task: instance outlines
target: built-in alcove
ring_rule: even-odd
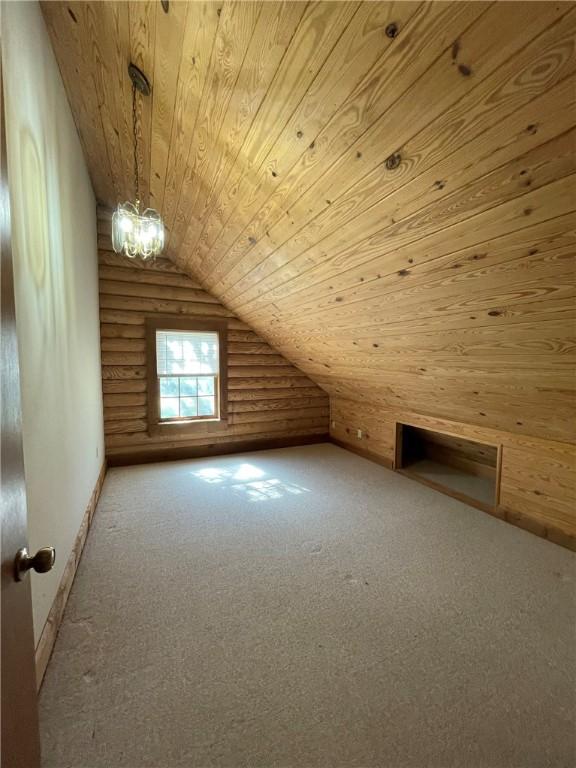
[[[403,424],[398,424],[396,439],[396,469],[439,490],[487,510],[493,510],[498,504],[498,482],[499,448],[495,446]]]

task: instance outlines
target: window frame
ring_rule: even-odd
[[[170,435],[174,437],[177,430],[181,435],[202,431],[214,431],[227,425],[228,414],[227,403],[228,381],[227,358],[227,334],[228,324],[226,320],[211,318],[205,318],[162,316],[145,317],[146,331],[147,405],[148,431],[150,435]],[[217,391],[215,395],[219,409],[219,416],[193,417],[185,419],[162,420],[160,416],[160,379],[157,372],[156,337],[157,331],[194,332],[212,331],[218,333],[219,355],[219,372],[217,378]],[[202,424],[204,429],[198,429]]]

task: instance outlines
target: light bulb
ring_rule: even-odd
[[[112,239],[113,247],[116,252],[123,252],[127,257],[147,259],[153,258],[161,253],[164,245],[164,225],[157,211],[147,208],[143,213],[139,212],[138,205],[127,202],[119,206],[112,216]]]

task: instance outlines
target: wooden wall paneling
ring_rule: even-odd
[[[208,304],[209,310],[205,303],[184,302],[175,300],[141,297],[135,297],[113,294],[103,294],[100,305],[102,309],[129,310],[144,313],[152,312],[166,314],[198,315],[203,316],[208,313],[214,316],[231,317],[232,313],[221,305],[213,304]]]
[[[107,452],[112,456],[115,452],[115,448],[121,446],[141,449],[146,446],[152,447],[157,451],[161,446],[170,447],[177,447],[190,446],[200,447],[207,444],[227,444],[233,438],[245,439],[249,436],[261,438],[286,437],[298,435],[321,434],[326,435],[326,420],[321,418],[304,418],[291,420],[281,420],[271,423],[266,423],[255,422],[251,424],[231,425],[227,428],[225,435],[219,432],[204,430],[199,430],[199,436],[193,438],[176,436],[172,438],[161,436],[155,436],[153,440],[139,424],[133,424],[137,428],[133,430],[128,429],[121,434],[109,434],[106,438]]]
[[[129,406],[124,408],[120,407],[104,407],[104,414],[106,421],[106,429],[114,422],[128,422],[132,420],[140,420],[146,418],[146,408],[142,406],[140,407]]]
[[[340,384],[334,387],[335,394],[350,396],[355,387],[360,388],[365,396],[375,402],[380,402],[382,406],[411,409],[416,413],[427,415],[434,414],[446,419],[457,419],[473,426],[485,424],[498,429],[514,430],[521,434],[534,434],[545,435],[552,439],[567,440],[572,427],[565,420],[570,413],[570,405],[566,403],[566,393],[570,392],[574,382],[565,377],[564,382],[558,382],[553,374],[542,383],[540,396],[524,406],[515,402],[514,385],[508,387],[508,392],[498,393],[498,384],[507,380],[503,375],[493,387],[494,394],[491,402],[477,395],[485,384],[476,371],[471,371],[468,376],[476,381],[460,383],[462,395],[458,395],[458,383],[457,376],[449,388],[442,380],[433,380],[433,375],[423,381],[419,391],[417,386],[401,395],[395,396],[401,385],[396,381],[375,379],[370,382],[356,380],[352,385],[344,386]],[[554,393],[555,388],[564,385],[564,400],[558,395],[553,399],[562,406],[561,418],[558,417],[558,408],[546,402],[547,392]],[[499,403],[505,402],[508,396],[510,405],[508,415]],[[547,422],[553,425],[547,430]],[[390,390],[392,394],[386,395],[386,390]],[[471,390],[476,385],[480,390]]]
[[[111,259],[107,251],[100,251],[101,349],[104,398],[104,418],[107,455],[110,459],[120,451],[126,454],[136,451],[140,454],[190,446],[196,452],[203,446],[218,446],[223,451],[228,441],[277,440],[316,437],[327,434],[329,409],[327,395],[241,322],[236,319],[192,280],[180,273],[163,269],[165,260],[157,259],[152,270],[123,258]],[[147,417],[147,407],[145,318],[165,315],[168,308],[170,316],[226,319],[229,324],[227,373],[229,378],[227,389],[231,404],[227,425],[198,422],[192,432],[174,430],[164,434],[150,434]],[[110,231],[107,216],[99,215],[99,231]]]
[[[525,528],[556,543],[576,549],[576,445],[549,440],[518,436],[513,433],[470,425],[421,415],[396,409],[384,409],[375,404],[334,397],[330,400],[331,414],[330,430],[337,443],[376,460],[383,460],[386,465],[393,467],[395,449],[396,425],[401,423],[446,434],[456,439],[463,438],[493,445],[498,447],[497,468],[499,475],[499,505],[496,511],[497,515],[508,521]],[[361,439],[357,439],[357,431],[366,427],[366,432]]]
[[[122,268],[114,273],[118,275],[123,274],[122,270],[127,268],[125,256],[116,253],[111,250],[111,210],[98,207],[98,239],[99,265],[104,266],[118,267]],[[139,263],[138,280],[145,281],[150,273],[159,274],[163,277],[171,277],[182,278],[182,272],[176,264],[166,258],[160,258]],[[189,284],[194,287],[201,287],[199,282],[189,276],[183,275],[189,278]]]
[[[386,459],[389,466],[393,465],[395,458],[396,432],[396,421],[390,418],[376,405],[360,405],[350,400],[331,398],[330,403],[331,412],[330,417],[330,434],[341,442],[354,445],[369,453],[376,454]],[[358,437],[357,431],[362,430],[362,438]]]
[[[303,435],[297,433],[293,435],[271,436],[266,438],[258,437],[231,437],[225,442],[205,443],[199,446],[175,444],[175,445],[122,447],[115,449],[114,455],[110,459],[110,465],[114,466],[164,461],[172,461],[230,454],[250,453],[261,450],[267,450],[326,442],[326,435],[322,428]]]
[[[150,311],[155,312],[158,302],[148,301],[141,304],[147,309],[141,310],[127,310],[105,309],[101,306],[100,316],[101,324],[112,324],[117,323],[122,326],[129,325],[143,327],[146,312]],[[235,330],[244,331],[249,327],[244,323],[239,321],[230,313],[226,315],[224,311],[216,312],[217,307],[210,305],[210,316],[227,316],[228,320],[228,327]],[[178,307],[184,306],[182,303],[176,303],[170,306],[175,308],[174,312],[164,312],[164,314],[187,314],[187,312],[179,311]],[[109,303],[121,303],[117,298]],[[200,310],[200,314],[208,314],[204,311]]]
[[[104,394],[104,407],[111,409],[120,406],[144,406],[146,403],[146,396],[144,392],[138,393],[119,393],[121,394],[107,393]]]
[[[115,394],[138,393],[145,392],[146,388],[146,384],[144,380],[111,380],[109,381],[103,380],[103,394]]]
[[[171,272],[154,271],[149,269],[142,269],[135,273],[134,270],[125,268],[107,267],[103,262],[100,266],[100,278],[125,282],[130,283],[149,283],[156,286],[166,286],[183,287],[202,291],[200,284],[193,281],[185,275]]]
[[[239,378],[230,377],[229,381],[229,388],[232,390],[246,390],[244,391],[273,389],[278,390],[288,388],[300,389],[301,388],[310,388],[310,379],[299,371],[298,372],[285,375],[280,377],[254,376]]]
[[[198,304],[221,306],[218,301],[201,289],[181,286],[176,287],[169,285],[139,281],[132,282],[121,279],[124,275],[117,275],[118,280],[111,280],[101,279],[100,284],[103,293],[125,297],[135,296],[141,298],[163,299],[184,302],[191,302]],[[205,311],[209,311],[208,306]]]
[[[574,547],[576,522],[576,448],[572,445],[560,445],[551,443],[544,446],[539,444],[533,446],[519,445],[505,445],[502,457],[502,471],[500,505],[506,510],[508,520],[532,529],[558,543]]]
[[[385,409],[399,409],[417,414],[419,418],[430,418],[432,414],[446,420],[458,420],[467,424],[469,428],[492,428],[511,431],[523,436],[529,436],[536,430],[550,438],[571,443],[573,439],[565,437],[567,431],[571,435],[571,428],[565,424],[557,426],[552,430],[546,430],[546,412],[542,421],[539,414],[534,415],[538,405],[533,402],[531,409],[516,406],[513,390],[508,396],[506,392],[500,394],[500,399],[510,402],[509,408],[512,412],[508,418],[494,418],[490,410],[486,412],[479,410],[481,400],[470,391],[470,395],[467,399],[468,387],[463,386],[464,396],[458,399],[456,389],[450,390],[449,395],[437,391],[444,388],[438,382],[422,387],[424,395],[419,398],[417,390],[410,391],[402,396],[394,393],[400,390],[389,382],[366,384],[363,380],[359,386],[357,380],[332,385],[327,377],[322,384],[334,397],[357,398],[357,387],[360,386],[364,397]],[[551,378],[548,387],[542,387],[541,400],[545,401],[547,396],[552,393],[557,383]],[[553,407],[548,413],[550,421],[557,416]],[[494,387],[494,402],[497,403],[497,387]],[[566,381],[566,392],[570,392],[571,383]],[[565,407],[565,413],[570,409]],[[535,421],[535,428],[531,425]],[[486,418],[489,414],[492,418]]]
[[[229,382],[229,402],[248,403],[254,402],[258,405],[254,410],[259,410],[263,402],[266,402],[269,396],[275,399],[308,397],[308,402],[315,401],[319,397],[323,398],[324,393],[318,396],[318,387],[314,386],[307,386],[308,379],[304,375],[293,379],[273,380],[252,378],[248,381],[238,382]],[[273,388],[274,393],[262,393],[260,389]],[[240,384],[245,388],[240,388]]]
[[[279,397],[277,391],[274,391],[274,399],[269,400],[263,399],[242,401],[240,400],[229,402],[228,408],[230,414],[243,414],[251,412],[258,412],[260,420],[263,419],[266,411],[289,411],[292,413],[298,413],[297,409],[302,409],[302,399],[305,395],[300,391],[300,397],[295,397],[292,391],[289,396]],[[326,400],[323,394],[319,395],[311,388],[307,399],[306,408],[309,409],[323,410],[326,406]]]

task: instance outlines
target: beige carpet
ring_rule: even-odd
[[[40,699],[45,768],[181,767],[326,768],[571,768],[574,764],[574,555],[563,549],[329,444],[211,459],[110,470]]]

